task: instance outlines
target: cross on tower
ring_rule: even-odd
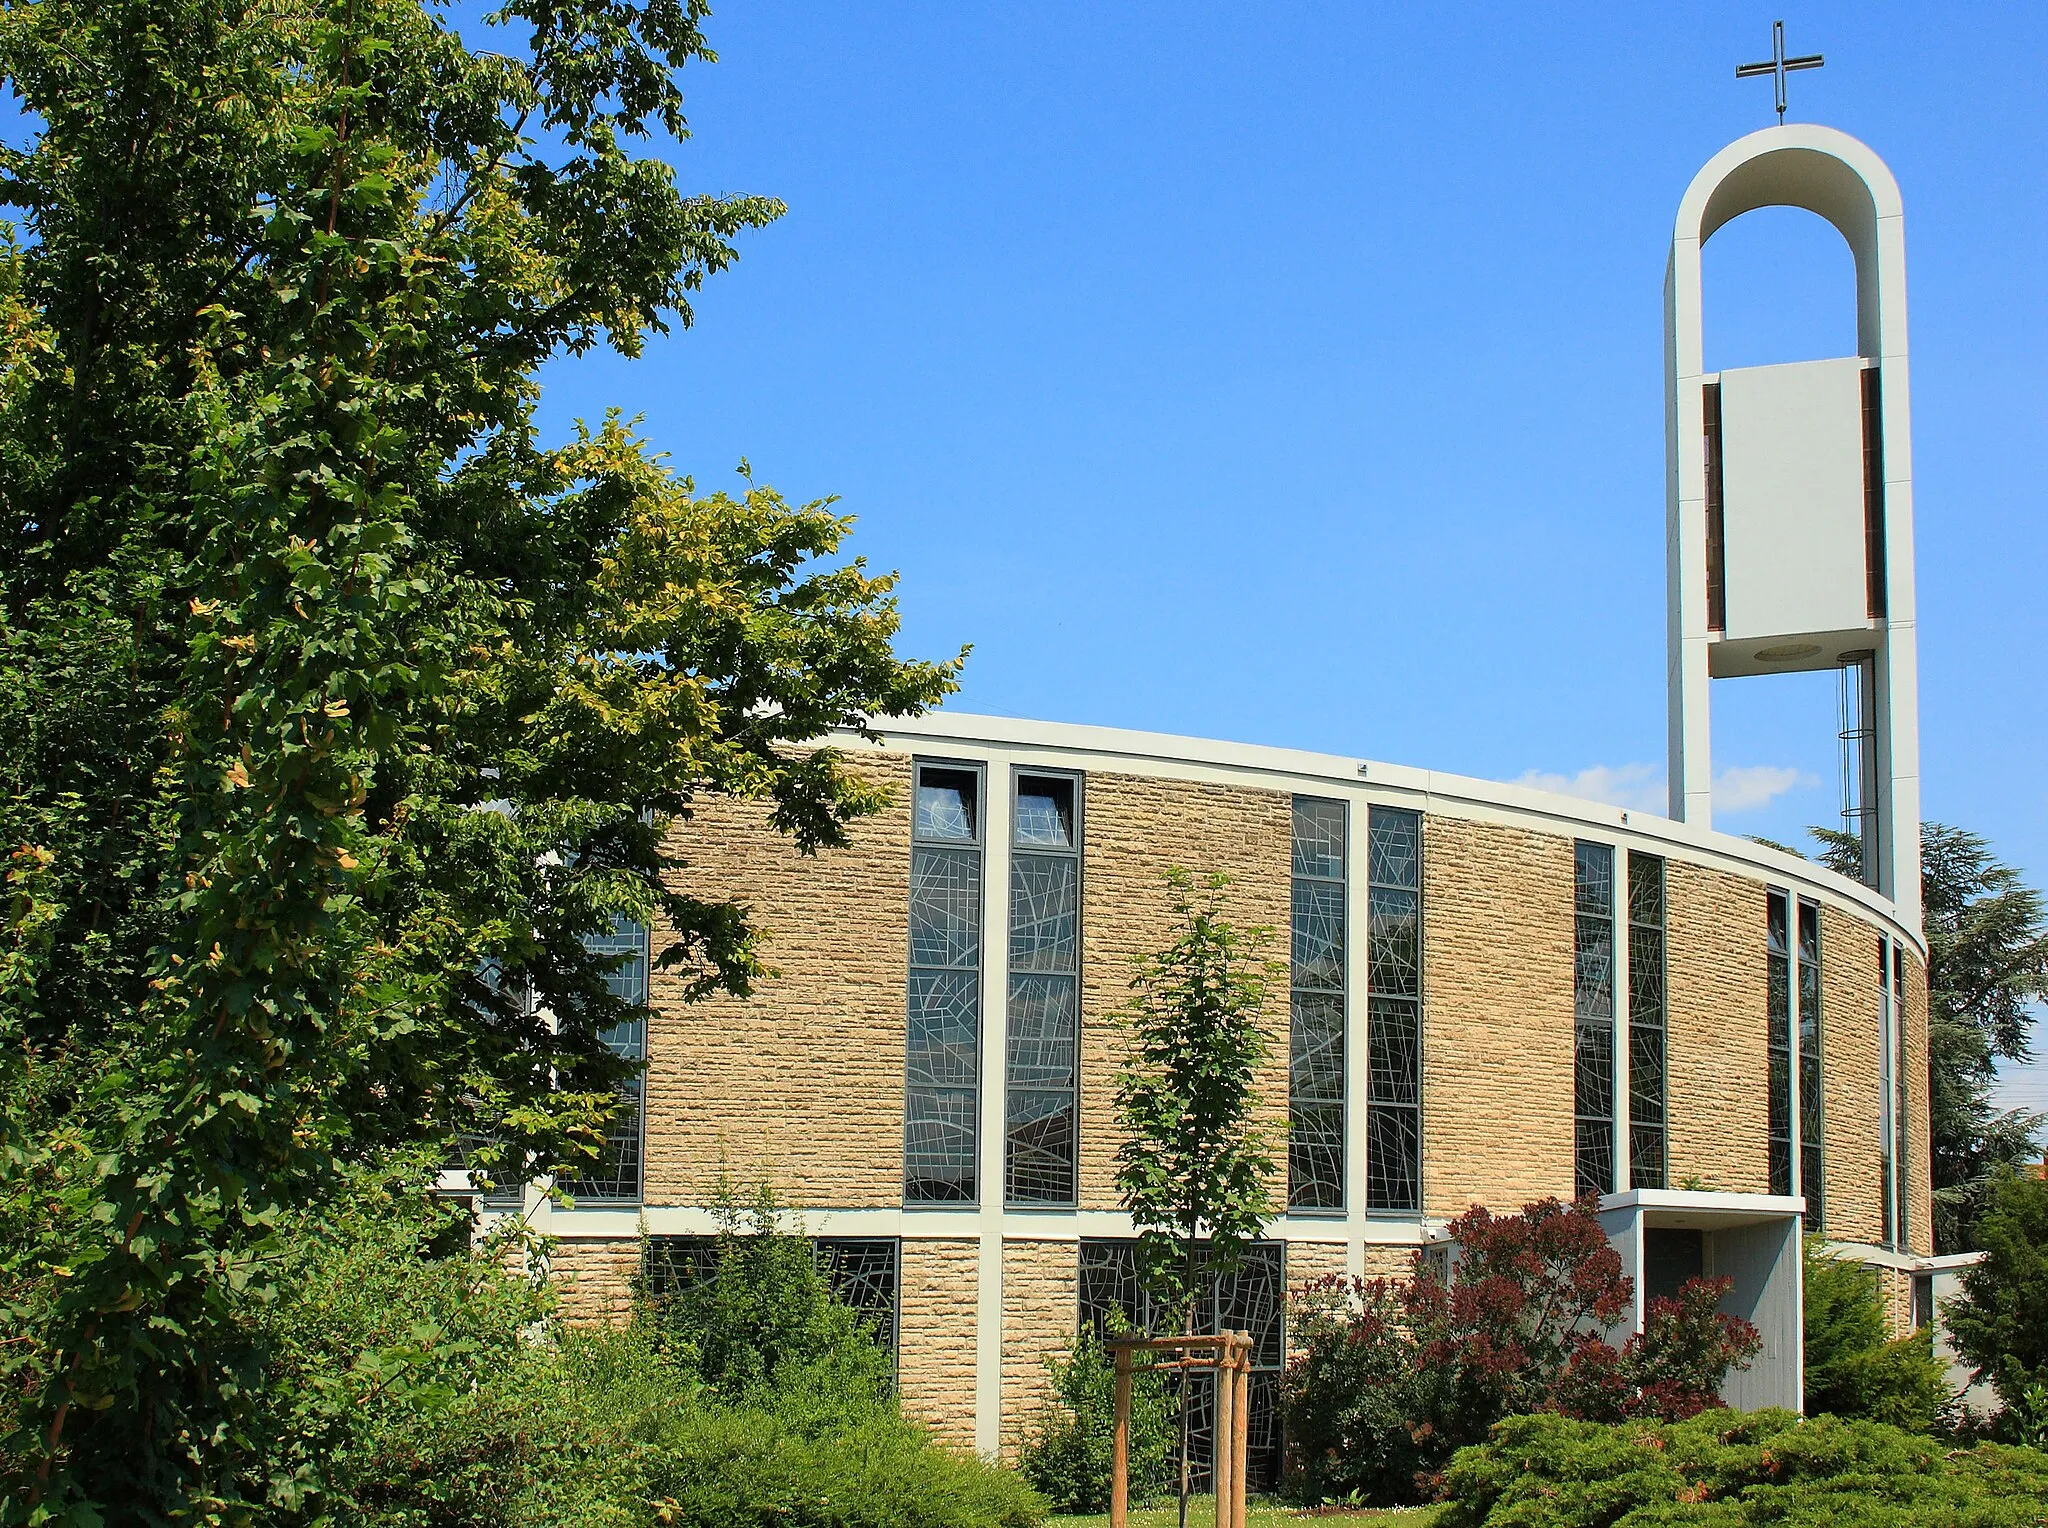
[[[1788,72],[1823,67],[1824,60],[1821,54],[1806,55],[1789,58],[1785,56],[1783,20],[1773,23],[1774,59],[1738,65],[1735,72],[1737,78],[1770,75],[1775,75],[1775,100],[1777,116],[1782,126],[1787,105],[1785,77]]]

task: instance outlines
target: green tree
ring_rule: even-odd
[[[1875,1273],[1856,1263],[1827,1255],[1818,1238],[1809,1237],[1803,1246],[1804,1412],[1868,1419],[1922,1433],[1935,1430],[1951,1398],[1942,1365],[1933,1355],[1930,1329],[1888,1339]]]
[[[1140,1278],[1186,1333],[1194,1333],[1200,1294],[1215,1281],[1232,1273],[1276,1211],[1269,1190],[1275,1168],[1268,1134],[1256,1119],[1258,1071],[1270,1052],[1262,1022],[1269,979],[1278,968],[1260,958],[1269,931],[1257,928],[1240,933],[1223,915],[1221,899],[1229,878],[1211,875],[1198,893],[1193,875],[1179,868],[1168,872],[1176,932],[1168,946],[1141,961],[1123,1015],[1133,1048],[1119,1072],[1115,1096],[1115,1122],[1124,1139],[1118,1150],[1116,1181],[1121,1200],[1138,1231]],[[1185,1523],[1188,1479],[1188,1416],[1182,1406],[1180,1514]]]
[[[1946,1314],[1954,1346],[1976,1370],[1977,1378],[1993,1383],[2010,1416],[2030,1424],[2038,1433],[2048,1413],[2048,1335],[2048,1181],[2007,1171],[1995,1178],[1978,1230],[1984,1258],[1961,1273],[1961,1296],[1947,1303]]]
[[[2048,994],[2048,907],[2039,891],[2024,884],[2017,869],[1999,862],[1985,838],[1958,828],[1930,821],[1922,826],[1922,886],[1928,959],[1932,1179],[1937,1250],[1946,1253],[1975,1249],[1975,1225],[1999,1169],[2040,1154],[2042,1116],[2027,1111],[1998,1109],[1992,1097],[1998,1061],[2027,1061],[2037,1006]],[[1852,835],[1814,827],[1825,864],[1854,879],[1861,872],[1860,841]]]
[[[1061,1513],[1094,1514],[1108,1511],[1113,1460],[1115,1367],[1112,1354],[1090,1326],[1081,1328],[1069,1353],[1046,1355],[1045,1364],[1054,1402],[1043,1408],[1019,1452],[1018,1466],[1026,1481]],[[1127,1480],[1131,1500],[1140,1502],[1164,1490],[1168,1483],[1174,1408],[1166,1391],[1162,1370],[1142,1353],[1133,1365],[1127,1457]]]
[[[239,1510],[226,1472],[266,1369],[262,1337],[243,1311],[275,1279],[279,1219],[331,1193],[349,1165],[464,1136],[501,1179],[573,1165],[595,1152],[627,1069],[602,1038],[625,1015],[583,939],[626,917],[660,928],[682,993],[746,993],[762,967],[743,907],[695,897],[665,835],[703,789],[761,798],[804,850],[835,844],[881,797],[817,739],[833,727],[929,707],[952,687],[954,665],[899,661],[892,579],[836,559],[850,521],[757,484],[701,495],[615,416],[547,445],[534,428],[539,366],[601,345],[638,356],[781,203],[684,193],[655,148],[686,135],[677,70],[708,59],[702,0],[508,0],[472,46],[428,0],[39,0],[0,12],[0,73],[26,110],[0,153],[0,197],[16,219],[0,261],[0,839],[8,858],[0,1001],[0,1521],[142,1521]]]

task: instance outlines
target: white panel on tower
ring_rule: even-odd
[[[1868,625],[1862,360],[1846,358],[1722,371],[1720,381],[1727,640],[1838,632]]]

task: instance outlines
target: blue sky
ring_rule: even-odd
[[[715,483],[741,455],[791,495],[842,494],[870,558],[905,572],[906,646],[930,654],[974,643],[961,707],[1321,747],[1511,779],[1530,774],[1648,805],[1661,800],[1663,730],[1661,273],[1672,212],[1693,169],[1727,139],[1770,119],[1769,81],[1733,81],[1732,62],[1768,50],[1767,21],[1616,15],[1503,29],[1490,15],[1397,20],[1359,9],[1280,7],[1251,29],[1224,9],[758,6],[714,18],[721,63],[688,76],[695,139],[674,155],[690,187],[774,192],[792,207],[702,299],[699,325],[636,363],[571,361],[548,376],[552,420],[623,402],[682,466]],[[1795,112],[1859,133],[1894,163],[1909,201],[1929,813],[1976,826],[2022,863],[2048,872],[2048,789],[2030,764],[2040,732],[2031,668],[2044,624],[2027,597],[2047,541],[2029,466],[2041,443],[2043,303],[2027,259],[2043,244],[2044,14],[1978,22],[1966,46],[1902,16],[1792,15],[1792,47],[1826,49],[1828,69],[1792,78]],[[1838,235],[1805,212],[1764,211],[1725,229],[1708,248],[1710,366],[1844,353],[1852,348],[1851,263]],[[1832,678],[1807,676],[1715,686],[1723,825],[1789,839],[1837,809]]]
[[[2036,883],[2048,882],[2048,783],[2042,758],[2048,305],[2039,268],[2048,230],[2048,7],[1742,7],[1464,8],[730,3],[709,24],[721,63],[686,74],[694,138],[673,154],[687,187],[780,195],[791,210],[703,293],[697,326],[633,362],[577,360],[548,373],[549,423],[621,403],[702,484],[720,483],[740,456],[792,497],[839,494],[872,563],[902,569],[905,649],[933,656],[973,643],[959,708],[1319,748],[1662,805],[1664,734],[1661,280],[1674,210],[1694,170],[1728,140],[1771,121],[1770,81],[1733,79],[1734,64],[1768,54],[1773,14],[1827,67],[1790,78],[1792,115],[1852,132],[1889,160],[1905,193],[1911,310],[1926,814],[1983,832]],[[1709,367],[1852,353],[1853,267],[1840,237],[1812,216],[1784,209],[1755,213],[1720,232],[1706,250]],[[1718,826],[1792,841],[1839,810],[1832,677],[1784,676],[1714,686]],[[2048,1108],[2048,1068],[2014,1089]]]

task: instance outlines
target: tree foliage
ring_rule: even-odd
[[[1931,1328],[1889,1338],[1875,1273],[1858,1263],[1827,1255],[1818,1238],[1808,1238],[1803,1247],[1802,1299],[1805,1413],[1869,1419],[1921,1433],[1932,1432],[1943,1423],[1952,1401],[1943,1365],[1933,1354]]]
[[[1257,928],[1240,933],[1223,914],[1221,896],[1229,880],[1212,875],[1198,892],[1193,875],[1179,869],[1169,872],[1175,934],[1168,946],[1141,961],[1123,1017],[1133,1047],[1118,1076],[1114,1117],[1122,1135],[1115,1183],[1138,1232],[1141,1278],[1162,1302],[1188,1322],[1206,1282],[1231,1273],[1274,1213],[1270,1190],[1274,1163],[1267,1134],[1256,1118],[1258,1070],[1270,1052],[1262,1021],[1270,969],[1260,954],[1267,932]]]
[[[1324,1278],[1295,1293],[1293,1341],[1299,1350],[1285,1373],[1287,1493],[1310,1502],[1353,1496],[1383,1505],[1429,1498],[1438,1473],[1460,1447],[1480,1442],[1502,1417],[1540,1411],[1603,1422],[1634,1418],[1675,1420],[1721,1404],[1718,1389],[1730,1370],[1748,1365],[1761,1345],[1753,1326],[1716,1310],[1729,1280],[1693,1279],[1674,1297],[1648,1300],[1643,1329],[1617,1348],[1607,1335],[1630,1310],[1634,1289],[1589,1200],[1573,1205],[1545,1199],[1509,1217],[1475,1206],[1448,1227],[1455,1258],[1448,1277],[1420,1251],[1406,1280]]]
[[[1093,1514],[1108,1512],[1112,1479],[1115,1374],[1113,1355],[1091,1327],[1082,1327],[1068,1354],[1048,1354],[1044,1360],[1053,1399],[1033,1420],[1019,1451],[1018,1466],[1026,1481],[1060,1513]],[[1175,1406],[1166,1391],[1165,1376],[1149,1353],[1134,1355],[1127,1455],[1128,1499],[1138,1503],[1163,1492],[1169,1485]]]
[[[875,713],[920,711],[952,686],[952,667],[896,659],[893,579],[835,559],[850,524],[825,502],[794,506],[763,485],[701,494],[614,416],[551,446],[534,429],[538,366],[601,345],[636,356],[649,336],[689,322],[694,295],[782,205],[766,197],[688,195],[653,148],[686,134],[677,70],[709,58],[702,0],[508,0],[476,48],[428,0],[38,1],[0,13],[0,71],[27,111],[0,157],[0,196],[16,220],[0,266],[0,833],[9,865],[0,954],[0,1327],[1,1522],[29,1513],[144,1519],[236,1511],[220,1462],[244,1434],[266,1359],[239,1299],[274,1282],[279,1219],[330,1191],[345,1165],[464,1135],[502,1178],[573,1163],[595,1151],[625,1068],[600,1038],[623,1014],[582,940],[622,916],[662,928],[681,991],[746,993],[762,966],[743,908],[692,896],[665,833],[702,789],[758,797],[804,849],[837,843],[878,797],[829,750],[797,747]]]
[[[1998,858],[1984,837],[1931,821],[1921,826],[1922,890],[1928,954],[1931,1141],[1936,1247],[1942,1254],[1976,1249],[1975,1224],[1998,1169],[2040,1155],[2043,1117],[2025,1110],[1999,1110],[1993,1099],[1998,1061],[2028,1061],[2038,1005],[2048,998],[2048,901]],[[1860,839],[1834,830],[1814,828],[1825,864],[1854,879],[1860,872]]]
[[[1961,1272],[1961,1298],[1948,1302],[1946,1314],[1954,1346],[1975,1369],[1977,1377],[1994,1385],[2009,1414],[2039,1428],[2048,1418],[2048,1387],[2048,1181],[2006,1172],[1994,1181],[1989,1203],[1978,1228],[1984,1259]]]

